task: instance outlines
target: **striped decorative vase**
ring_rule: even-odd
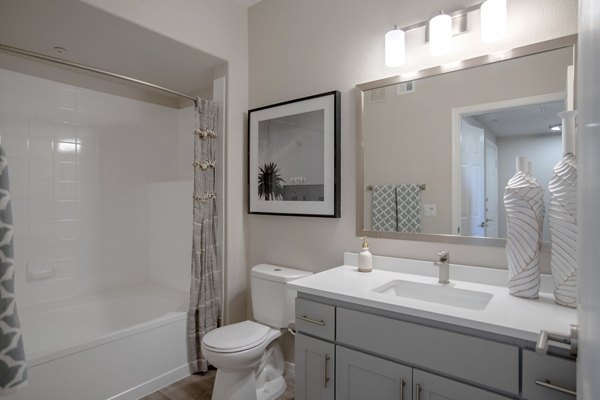
[[[554,283],[554,291],[555,301],[559,304],[576,308],[577,292],[577,160],[575,154],[575,111],[567,111],[557,114],[562,118],[563,154],[562,158],[554,168],[554,174],[549,184],[549,189],[551,196],[548,213],[551,238],[551,266]]]
[[[509,276],[508,286],[511,295],[527,298],[538,298],[540,282],[540,247],[545,209],[544,204],[544,189],[528,174],[527,157],[517,157],[517,172],[509,181],[504,193],[504,201],[507,218],[507,234],[506,253],[508,262]]]

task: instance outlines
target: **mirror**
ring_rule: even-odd
[[[552,175],[552,169],[562,154],[560,123],[557,113],[573,107],[573,74],[575,35],[519,48],[506,52],[421,71],[412,76],[394,77],[359,85],[359,143],[357,187],[357,234],[366,236],[471,244],[505,245],[506,219],[503,201],[504,186],[515,173],[515,158],[520,155],[528,157],[532,164],[533,174],[545,189]],[[549,240],[547,217],[544,228],[544,240]],[[546,191],[547,205],[550,197]]]

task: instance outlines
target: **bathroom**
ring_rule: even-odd
[[[53,37],[39,25],[24,25],[24,21],[49,15],[70,19],[66,9],[51,10],[50,2],[32,2],[36,7],[23,7],[31,15],[10,13],[18,2],[7,1],[0,5],[3,30],[0,43],[109,69],[113,72],[140,78],[145,75],[144,66],[130,71],[117,50],[92,41],[87,47],[98,52],[93,63],[77,56],[71,37],[83,36],[88,26],[90,38],[109,33],[107,27],[144,30],[151,42],[127,42],[138,36],[121,36],[125,47],[145,47],[147,53],[160,52],[156,58],[175,57],[175,48],[191,57],[200,54],[213,60],[207,85],[200,89],[193,80],[177,87],[168,80],[184,70],[183,61],[174,60],[157,79],[144,79],[203,98],[214,99],[219,78],[225,77],[224,154],[222,212],[224,284],[224,324],[231,324],[252,317],[250,293],[250,268],[263,262],[317,273],[344,264],[343,253],[361,251],[356,219],[357,113],[355,107],[355,88],[358,84],[579,33],[580,68],[593,68],[593,39],[598,21],[592,1],[556,0],[508,0],[509,29],[503,42],[482,45],[476,31],[457,36],[453,51],[444,56],[431,56],[421,38],[407,33],[407,61],[403,67],[387,68],[384,62],[384,35],[395,24],[404,26],[429,19],[439,9],[458,10],[478,3],[461,0],[415,2],[401,1],[362,2],[263,0],[253,5],[235,1],[211,0],[165,2],[149,1],[86,0],[65,2],[110,25],[81,24],[75,15],[60,36]],[[91,159],[103,167],[97,187],[82,188],[90,201],[81,200],[81,215],[87,217],[85,207],[105,205],[110,212],[95,216],[99,228],[95,242],[99,276],[84,276],[73,286],[58,273],[69,273],[69,266],[57,266],[54,277],[26,281],[27,271],[16,266],[18,308],[21,295],[28,303],[58,299],[112,286],[115,273],[121,276],[117,286],[150,283],[185,291],[189,290],[189,260],[191,235],[191,207],[184,185],[192,180],[193,104],[167,95],[170,103],[155,107],[157,101],[145,101],[143,108],[115,114],[110,101],[102,102],[103,114],[135,117],[157,129],[148,131],[141,124],[129,131],[126,117],[123,129],[99,136],[110,151],[108,163]],[[247,110],[332,90],[341,91],[341,218],[321,218],[247,214]],[[433,261],[440,250],[450,250],[452,263],[506,270],[507,264],[504,247],[379,238],[368,238],[374,255]],[[593,308],[590,316],[580,315],[581,343],[578,374],[579,388],[589,400],[600,396],[592,371],[599,361],[596,335],[598,328],[597,296],[591,289],[598,280],[598,272],[590,268],[594,241],[580,241],[581,266],[581,303]],[[84,89],[118,94],[123,101],[135,98],[135,85],[104,81],[88,72],[76,88],[95,80],[96,86]],[[11,63],[9,55],[3,53],[1,69],[35,76],[34,61],[20,57],[19,69]],[[583,238],[597,238],[597,217],[584,202],[581,230],[589,233]],[[577,74],[577,88],[597,88],[597,78],[585,69]],[[282,336],[284,355],[289,364],[294,362],[292,334]],[[155,236],[151,223],[173,223],[163,234],[172,233],[170,238]],[[62,82],[65,68],[46,64],[46,68],[58,70],[54,77],[39,78]],[[159,208],[160,222],[148,217],[153,199]],[[172,244],[173,255],[151,244],[151,240]],[[598,162],[593,155],[582,167],[594,172]],[[141,141],[147,141],[144,153],[130,151]],[[132,187],[126,183],[131,174],[144,187]],[[126,137],[125,144],[109,139],[110,134]],[[15,235],[16,259],[22,250]],[[593,97],[577,109],[597,103]],[[189,204],[189,216],[177,212]],[[548,254],[543,253],[543,263],[549,271]],[[591,176],[584,183],[593,187],[596,178]],[[56,53],[54,46],[66,48],[65,54]],[[170,41],[173,52],[161,46]],[[118,200],[109,193],[129,196]],[[589,193],[590,205],[598,194]],[[119,252],[119,262],[114,261],[113,252]],[[181,352],[186,348],[182,333]],[[140,225],[123,223],[129,219]],[[104,185],[121,185],[113,189]],[[179,189],[183,194],[171,195]],[[126,103],[135,108],[138,103]]]

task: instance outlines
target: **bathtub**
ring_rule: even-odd
[[[187,294],[152,285],[138,285],[69,298],[41,304],[23,305],[19,310],[29,371],[29,382],[26,388],[2,398],[8,400],[91,400],[102,399],[123,400],[136,399],[188,375],[185,338]]]

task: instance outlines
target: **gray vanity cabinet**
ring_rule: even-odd
[[[297,400],[335,400],[334,385],[335,344],[307,336],[301,333],[297,333],[295,337],[295,359],[296,376],[295,387]]]
[[[531,345],[508,337],[488,337],[480,332],[464,330],[460,332],[452,331],[442,324],[422,324],[429,321],[405,320],[406,316],[338,301],[320,297],[314,298],[300,292],[296,302],[296,400],[442,400],[573,400],[575,387],[575,361],[551,355],[538,355],[529,349]]]
[[[413,400],[465,400],[469,399],[478,400],[508,400],[508,398],[500,395],[477,388],[446,378],[416,369],[413,369]]]
[[[574,400],[576,397],[575,393],[576,389],[576,361],[571,359],[561,358],[549,355],[540,355],[533,351],[527,350],[523,350],[523,357],[522,374],[523,397],[529,400]]]
[[[346,348],[342,346],[336,346],[336,400],[363,400],[367,399],[388,400],[410,400],[412,396],[412,368],[396,363]]]

